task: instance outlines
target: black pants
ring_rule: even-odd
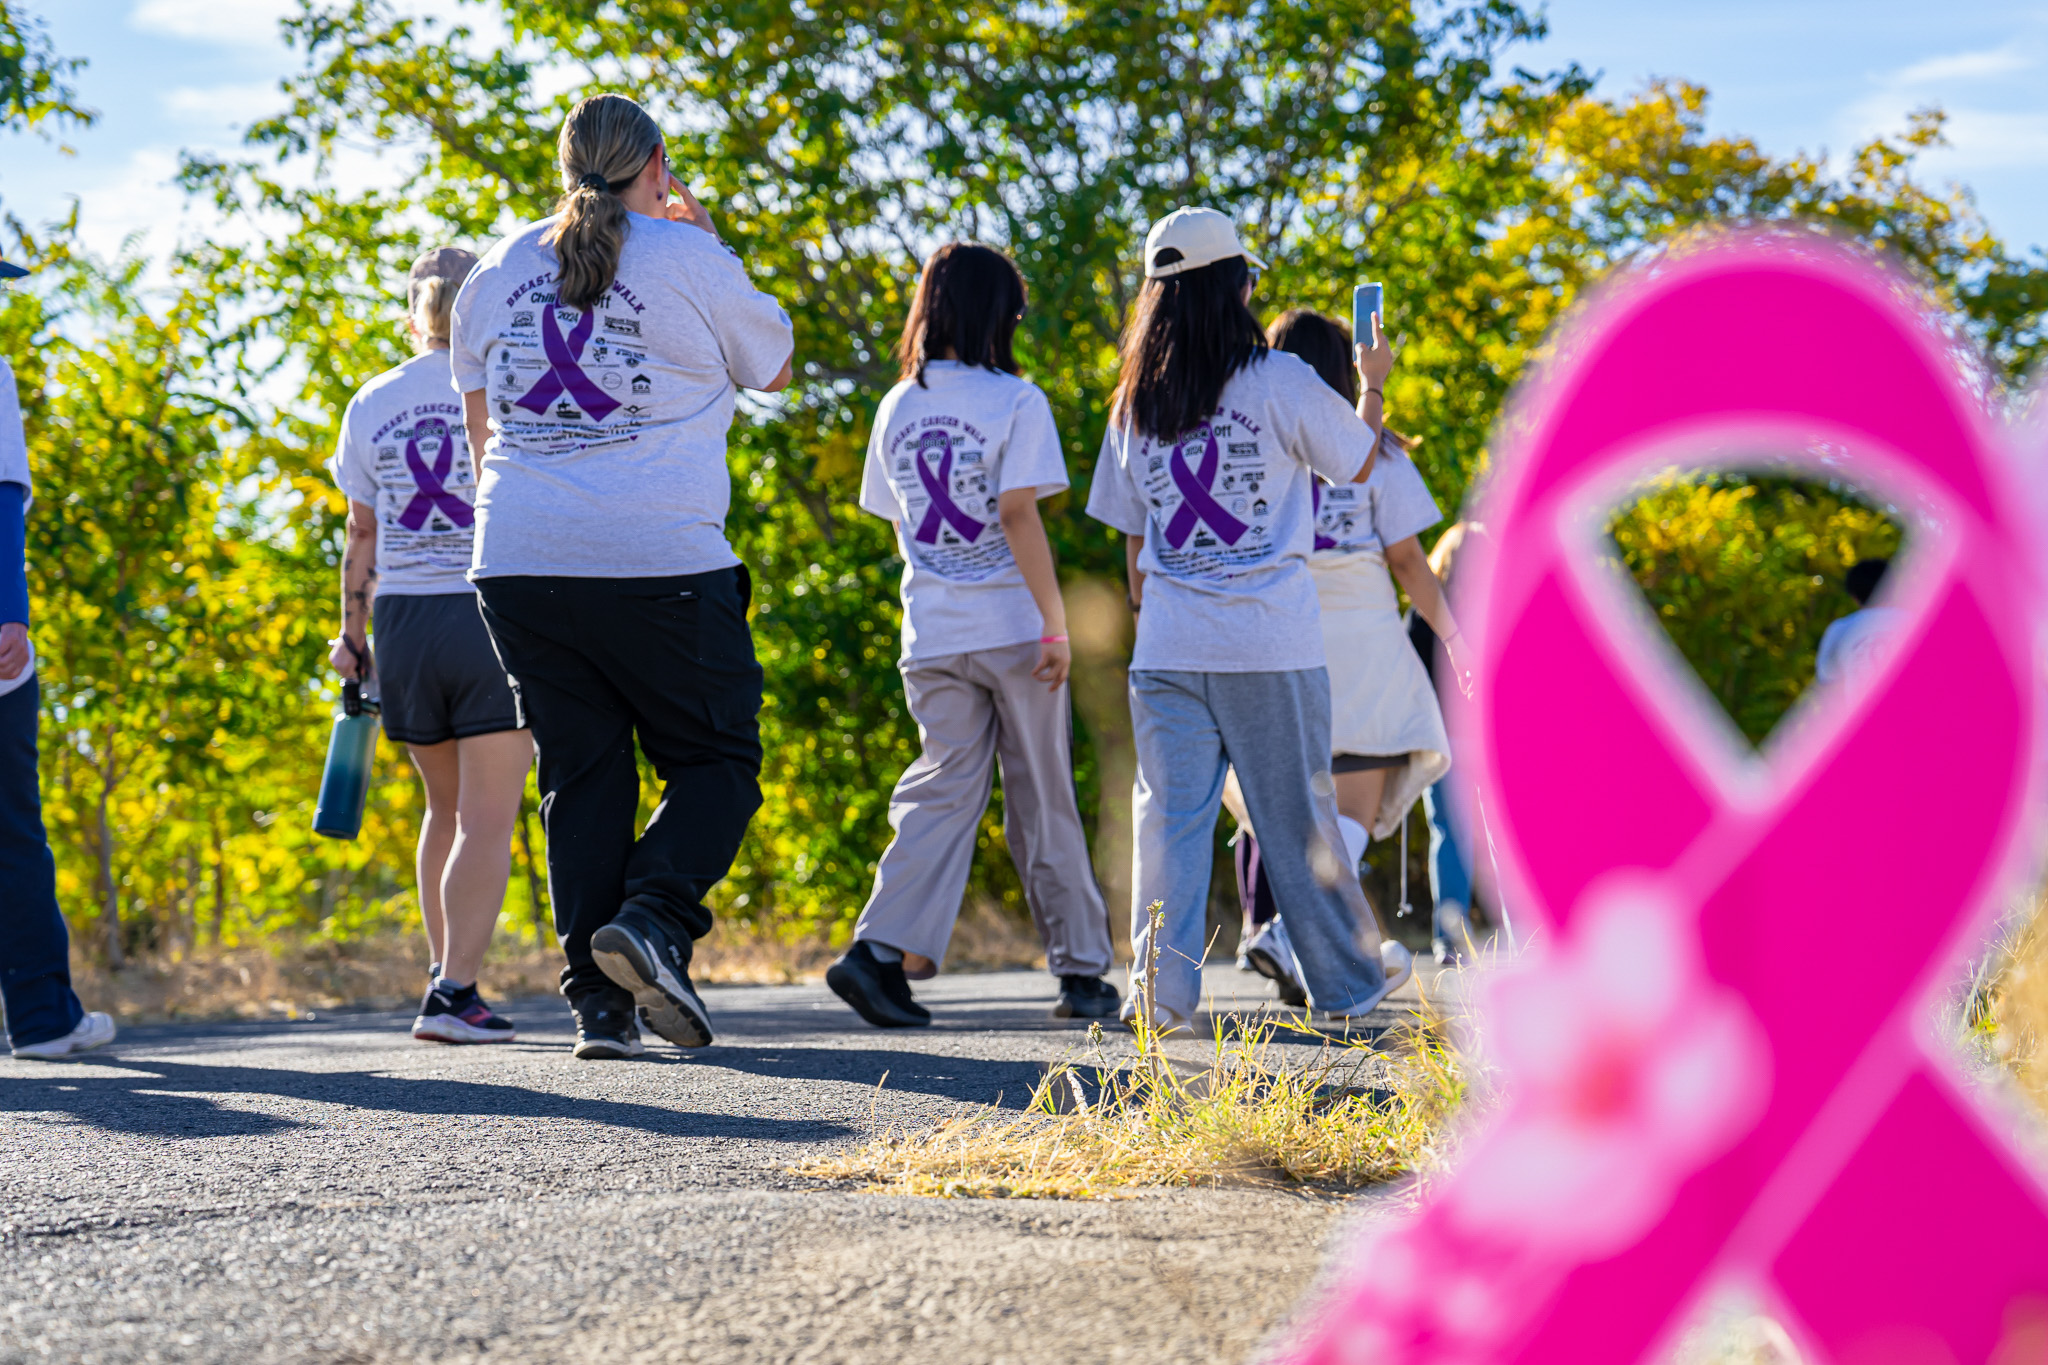
[[[743,566],[696,575],[656,578],[491,577],[478,582],[483,615],[536,743],[551,896],[558,939],[567,957],[561,991],[575,1004],[608,996],[621,1009],[632,1003],[591,961],[590,936],[628,905],[657,921],[685,949],[713,925],[703,898],[728,872],[759,802],[761,677],[745,615],[751,582]],[[633,837],[640,790],[635,737],[663,783],[662,802],[639,839]]]
[[[0,992],[8,1037],[14,1047],[62,1038],[78,1025],[84,1012],[70,985],[67,930],[55,894],[54,864],[41,815],[37,768],[38,685],[33,679],[0,698]]]

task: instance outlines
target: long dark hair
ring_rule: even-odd
[[[1250,269],[1244,256],[1234,256],[1163,278],[1146,279],[1119,346],[1120,377],[1112,402],[1112,420],[1130,422],[1139,434],[1166,440],[1193,429],[1214,414],[1228,378],[1266,352],[1269,346],[1243,296]],[[1166,247],[1154,265],[1171,264],[1181,253]]]
[[[955,242],[939,247],[925,263],[898,348],[900,379],[914,378],[923,387],[926,364],[950,350],[959,362],[1013,375],[1020,372],[1013,354],[1013,336],[1027,303],[1025,283],[1015,264],[1001,250],[975,243]]]
[[[1352,332],[1343,322],[1303,307],[1285,311],[1271,326],[1266,337],[1271,348],[1297,355],[1311,366],[1325,383],[1355,407],[1359,396]],[[1383,431],[1387,444],[1407,454],[1420,444],[1419,438],[1407,437],[1388,428]]]

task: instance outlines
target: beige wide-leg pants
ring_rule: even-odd
[[[1074,788],[1068,688],[1053,690],[1031,677],[1039,646],[1029,643],[903,664],[906,701],[920,731],[923,752],[903,773],[892,794],[889,817],[895,835],[880,859],[873,892],[856,926],[855,936],[943,962],[969,878],[978,827],[990,798],[995,765],[999,762],[1004,792],[1004,834],[1045,949],[1052,974],[1101,976],[1114,965],[1106,908],[1093,873]]]

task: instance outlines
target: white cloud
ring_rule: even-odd
[[[2037,64],[2036,60],[2010,46],[1994,49],[1929,58],[1900,69],[1889,79],[1895,85],[1925,85],[1957,80],[1985,79],[2030,70]]]
[[[256,48],[277,48],[280,42],[279,21],[298,12],[297,0],[138,0],[127,21],[137,31],[193,41]],[[509,30],[494,12],[480,10],[459,0],[399,0],[394,8],[399,15],[437,19],[442,25],[467,24],[487,41],[503,41]]]
[[[163,101],[164,110],[175,118],[224,127],[240,127],[278,111],[286,99],[274,80],[200,87],[178,87],[167,92]]]
[[[297,8],[293,0],[140,0],[130,15],[130,25],[140,31],[189,40],[246,46],[274,46],[278,41],[278,22]]]
[[[1965,107],[1952,108],[1945,128],[1950,146],[1929,154],[1930,164],[1950,174],[1973,169],[2048,167],[2048,110],[2026,111],[2002,111]]]

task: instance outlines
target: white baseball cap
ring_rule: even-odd
[[[1230,219],[1221,212],[1208,208],[1180,207],[1156,222],[1149,231],[1145,246],[1145,273],[1147,278],[1164,278],[1236,256],[1244,256],[1252,267],[1262,270],[1267,269],[1266,263],[1250,253],[1242,244]],[[1180,259],[1164,265],[1156,264],[1158,252],[1171,247],[1180,253]]]

